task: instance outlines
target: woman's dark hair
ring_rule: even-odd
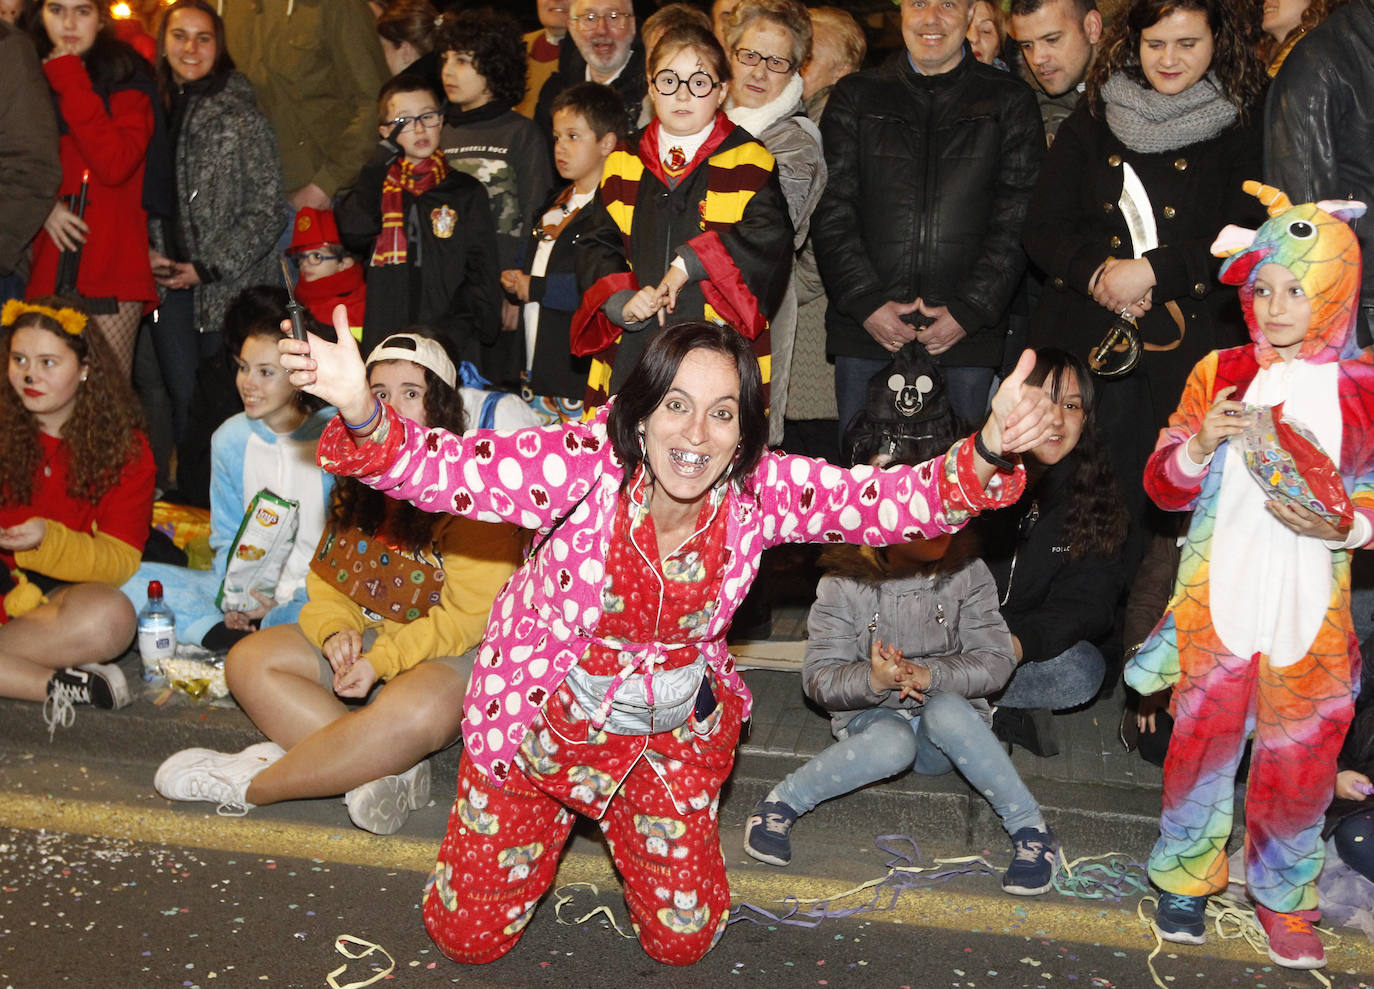
[[[716,81],[728,85],[731,75],[729,60],[723,48],[712,32],[690,22],[682,22],[668,27],[646,58],[646,72],[652,88],[652,79],[667,61],[671,61],[679,52],[689,49],[693,51]]]
[[[1064,400],[1067,378],[1072,375],[1080,395],[1083,412],[1083,426],[1077,445],[1069,456],[1075,467],[1069,490],[1070,504],[1066,534],[1071,560],[1090,555],[1110,557],[1119,552],[1126,539],[1128,518],[1116,479],[1095,424],[1096,400],[1093,379],[1086,366],[1077,356],[1056,348],[1039,348],[1035,368],[1026,380],[1028,385],[1039,387],[1049,382],[1050,395],[1055,404]],[[1025,455],[1034,461],[1033,453]]]
[[[234,367],[246,341],[251,337],[262,336],[276,340],[290,335],[280,326],[287,317],[288,294],[284,288],[266,285],[247,287],[232,300],[226,312],[222,332],[222,342],[230,367]],[[323,400],[297,389],[295,403],[298,409],[308,414],[324,407]],[[312,332],[318,328],[312,325]]]
[[[143,413],[127,377],[98,329],[89,320],[80,334],[68,334],[56,320],[44,314],[28,311],[0,331],[0,350],[8,366],[14,332],[22,328],[35,327],[48,331],[72,351],[86,370],[86,380],[78,386],[72,411],[61,430],[61,439],[70,451],[66,493],[71,497],[95,503],[118,483],[125,467],[140,452],[137,432],[143,428]],[[43,460],[37,419],[24,407],[13,387],[5,387],[0,395],[0,416],[6,424],[0,435],[0,505],[24,505],[30,502],[33,479]],[[76,300],[50,295],[33,300],[33,305],[84,312]]]
[[[444,16],[435,47],[441,53],[454,52],[471,56],[475,71],[485,79],[494,103],[508,107],[518,104],[524,97],[526,89],[527,54],[519,23],[509,14],[488,9],[464,10],[455,16]]]
[[[208,77],[219,78],[235,70],[235,64],[228,51],[224,23],[214,5],[206,0],[176,0],[164,10],[160,19],[157,39],[158,55],[156,74],[159,90],[163,95],[164,103],[169,103],[171,95],[176,89],[177,85],[166,56],[166,37],[173,14],[181,10],[196,10],[205,14],[211,19],[216,43],[216,57]]]
[[[1086,79],[1086,93],[1091,112],[1100,117],[1103,111],[1101,91],[1108,78],[1120,70],[1138,84],[1148,86],[1140,61],[1141,33],[1177,11],[1199,11],[1204,14],[1213,37],[1213,54],[1209,71],[1216,72],[1223,97],[1240,109],[1243,121],[1258,103],[1265,89],[1268,79],[1256,50],[1260,35],[1260,5],[1252,0],[1135,0],[1126,10],[1117,14],[1107,29]]]
[[[926,462],[944,453],[958,440],[966,435],[957,417],[950,414],[920,423],[918,431],[911,435],[874,429],[855,422],[852,429],[846,431],[844,442],[845,458],[851,466],[870,464],[879,453],[887,456],[884,467],[900,464],[914,465]]]
[[[427,551],[432,547],[434,531],[445,516],[428,513],[407,502],[396,501],[352,478],[339,478],[336,482],[331,501],[330,524],[336,528],[355,526],[364,532],[375,535],[385,526],[387,536],[402,547],[413,552]],[[423,404],[428,428],[441,428],[455,434],[461,434],[466,428],[466,417],[459,388],[451,387],[428,368],[423,368],[426,391]],[[415,334],[439,342],[453,359],[452,349],[445,339],[427,326],[410,326],[396,332]],[[374,367],[395,361],[380,361]],[[391,521],[386,525],[389,511]]]
[[[639,427],[662,402],[688,354],[698,349],[722,354],[734,363],[740,382],[738,423],[740,430],[739,452],[726,477],[731,480],[747,478],[765,453],[768,429],[760,368],[749,341],[731,327],[705,321],[684,323],[669,327],[649,342],[615,399],[607,420],[608,434],[615,453],[625,466],[623,486],[627,488],[643,459]]]
[[[102,24],[91,48],[81,57],[95,92],[104,96],[127,83],[141,72],[148,72],[149,68],[146,61],[132,46],[117,38],[106,3],[96,2]],[[40,60],[46,59],[55,47],[46,30],[40,4],[31,12],[28,29]]]
[[[393,0],[376,22],[376,30],[379,36],[394,45],[410,42],[419,55],[429,54],[434,49],[437,17],[434,6],[427,0]]]

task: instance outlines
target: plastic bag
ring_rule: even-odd
[[[259,607],[260,603],[251,592],[255,590],[275,598],[277,585],[293,548],[299,523],[299,503],[279,497],[265,488],[253,497],[229,549],[226,570],[216,601],[221,611],[250,611]]]

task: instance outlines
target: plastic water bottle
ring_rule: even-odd
[[[162,674],[162,661],[174,656],[177,643],[177,637],[174,614],[163,600],[163,587],[159,580],[151,580],[148,587],[146,604],[139,612],[137,618],[138,645],[141,658],[144,681],[157,680]]]

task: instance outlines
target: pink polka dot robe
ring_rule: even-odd
[[[571,510],[568,518],[497,594],[466,696],[462,737],[471,759],[495,785],[503,785],[515,754],[536,714],[588,650],[601,618],[605,565],[624,470],[606,434],[607,405],[590,422],[510,431],[480,430],[461,436],[439,429],[425,430],[385,407],[385,425],[359,446],[337,417],[320,438],[319,457],[322,467],[425,509],[541,530],[535,542]],[[839,542],[886,545],[959,529],[977,512],[1014,503],[1024,488],[1024,469],[996,476],[985,491],[975,477],[972,439],[964,439],[943,456],[916,467],[843,469],[819,460],[769,452],[745,480],[727,493],[728,531],[721,599],[699,649],[727,689],[743,697],[747,716],[750,699],[724,638],[732,617],[758,572],[761,550],[784,542]]]

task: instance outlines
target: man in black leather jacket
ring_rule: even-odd
[[[1273,82],[1267,98],[1265,124],[1264,181],[1283,190],[1294,203],[1331,199],[1356,199],[1374,208],[1374,0],[1349,0],[1295,46]],[[1367,347],[1374,332],[1374,216],[1368,214],[1352,223],[1361,244],[1364,262],[1357,341]]]
[[[828,297],[827,352],[834,357],[841,429],[862,405],[867,380],[907,341],[919,339],[944,367],[954,412],[973,421],[983,417],[993,375],[1002,361],[1007,309],[1026,263],[1019,243],[1023,221],[1045,148],[1041,119],[1032,90],[1013,74],[978,63],[963,44],[974,0],[901,0],[902,31],[906,49],[884,64],[842,79],[834,86],[821,127],[830,181],[812,220],[814,243]]]

